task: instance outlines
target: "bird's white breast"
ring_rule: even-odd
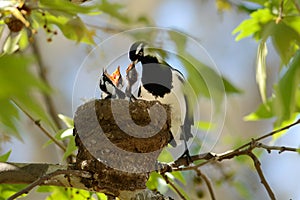
[[[179,139],[181,131],[181,127],[184,123],[184,121],[186,114],[186,104],[184,96],[182,89],[183,84],[180,79],[182,75],[175,71],[172,78],[172,83],[173,89],[172,87],[171,92],[166,94],[162,97],[155,97],[145,89],[146,88],[141,87],[141,94],[140,98],[144,100],[150,100],[148,101],[156,100],[164,104],[170,105],[171,109],[171,131],[176,139]]]

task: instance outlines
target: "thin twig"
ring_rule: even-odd
[[[265,178],[260,165],[261,165],[260,162],[256,156],[250,151],[246,154],[252,159],[254,163],[254,165],[259,176],[262,184],[263,184],[268,193],[269,197],[273,200],[277,199],[276,198],[273,192],[266,179]]]
[[[39,185],[42,185],[45,181],[49,180],[54,177],[60,175],[70,175],[68,176],[74,175],[82,177],[86,177],[91,176],[89,173],[89,172],[78,170],[58,170],[51,173],[45,175],[39,178],[23,189],[19,191],[7,199],[7,200],[11,200],[15,199],[20,196],[24,194],[26,194],[30,192],[33,188]]]
[[[273,131],[269,133],[255,139],[252,139],[257,142],[263,139],[267,138],[276,134],[283,131],[287,130],[292,127],[298,124],[300,124],[300,119],[297,120],[297,121],[291,124],[281,128]],[[251,145],[252,141],[250,142],[249,142],[237,148],[235,151],[238,150],[242,149],[250,145]]]
[[[203,179],[207,186],[212,200],[215,200],[216,199],[213,189],[212,185],[210,181],[206,175],[202,173],[199,169],[194,170],[196,171],[197,175]]]
[[[281,146],[271,146],[260,143],[257,143],[256,147],[261,148],[262,148],[268,151],[269,154],[272,150],[280,151],[277,153],[281,153],[285,151],[297,152],[299,150],[296,148]]]
[[[30,119],[31,119],[38,128],[50,139],[60,148],[65,152],[66,150],[65,146],[58,141],[57,140],[57,139],[50,134],[41,124],[39,120],[35,120],[26,110],[22,108],[23,107],[19,105],[16,101],[12,99],[13,103]]]
[[[300,124],[300,119],[295,122],[291,124],[281,128],[268,133],[262,136],[255,139],[253,139],[249,142],[233,150],[228,151],[220,154],[218,154],[211,152],[201,154],[193,156],[191,156],[192,161],[196,161],[205,160],[205,161],[197,165],[184,167],[183,168],[179,168],[181,164],[186,162],[184,157],[182,157],[175,161],[171,164],[169,165],[173,167],[173,171],[179,171],[194,170],[213,161],[218,160],[216,161],[221,161],[225,159],[230,159],[237,156],[241,155],[245,155],[249,151],[249,147],[253,148],[258,147],[259,147],[259,142],[257,145],[253,145],[259,141],[274,135],[280,132],[287,130],[292,127],[298,124]],[[290,150],[297,151],[297,149],[291,149],[286,147],[287,150]],[[246,147],[248,147],[248,149],[244,150]]]
[[[164,179],[166,182],[168,184],[172,187],[181,198],[181,199],[186,200],[185,196],[184,196],[174,184],[173,182],[172,184],[171,180],[170,182],[166,174],[164,173],[161,174]]]
[[[181,161],[180,158],[172,164],[170,164],[172,171],[181,171],[194,170],[198,172],[199,168],[212,162],[218,161],[219,162],[225,159],[230,159],[234,157],[243,155],[247,155],[251,157],[254,163],[254,165],[263,185],[266,189],[271,199],[275,199],[275,196],[273,192],[265,178],[261,169],[259,159],[253,154],[252,150],[256,148],[264,148],[269,152],[272,150],[276,150],[280,153],[284,151],[288,151],[297,152],[297,148],[286,147],[282,146],[281,147],[277,146],[269,146],[261,143],[257,141],[259,141],[272,136],[282,131],[287,130],[292,127],[300,123],[300,119],[291,124],[279,129],[275,130],[257,138],[253,139],[249,142],[233,150],[228,151],[220,154],[216,154],[212,152],[197,155],[192,157],[192,161],[201,160],[205,160],[197,165],[180,167],[180,164],[184,163],[184,161]],[[211,193],[212,187],[210,182],[206,182],[206,183]],[[207,177],[200,176],[206,181],[208,181]]]

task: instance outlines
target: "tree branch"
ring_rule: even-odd
[[[173,188],[180,197],[181,199],[186,200],[186,198],[185,197],[175,185],[173,182],[169,181],[169,180],[166,174],[164,173],[161,174],[162,176],[166,182],[168,184]]]
[[[59,175],[70,176],[74,175],[78,177],[89,177],[93,176],[88,172],[79,170],[57,170],[53,172],[45,175],[39,178],[33,182],[23,189],[13,195],[6,200],[11,200],[15,199],[23,194],[27,194],[30,191],[36,186],[46,184],[49,180],[54,178]],[[70,185],[72,186],[71,183]]]
[[[269,153],[273,150],[279,151],[278,152],[279,154],[285,151],[296,152],[297,152],[297,148],[288,147],[282,146],[271,146],[260,143],[257,143],[256,146],[258,148],[262,148],[266,150],[267,150],[268,154]]]
[[[298,124],[300,124],[300,119],[297,120],[297,121],[291,124],[281,128],[273,131],[262,136],[255,139],[251,140],[251,142],[249,142],[243,145],[236,149],[237,150],[243,149],[244,148],[250,145],[251,145],[251,144],[253,140],[257,142],[264,139],[274,135],[280,132],[287,130],[292,127]]]
[[[255,168],[260,178],[261,182],[264,186],[269,195],[270,199],[275,200],[276,198],[272,190],[264,176],[264,175],[261,168],[261,164],[257,157],[250,151],[246,154],[252,159],[254,163]]]
[[[57,140],[56,138],[52,136],[52,134],[47,131],[41,124],[39,120],[35,120],[29,113],[18,104],[15,100],[11,99],[16,106],[30,119],[31,119],[38,128],[50,139],[60,148],[65,152],[66,151],[66,147]]]
[[[206,153],[197,155],[191,157],[192,161],[204,161],[196,165],[180,167],[186,163],[186,158],[180,158],[172,163],[167,167],[165,167],[161,170],[165,170],[171,167],[171,171],[183,171],[194,170],[198,172],[199,168],[210,163],[218,161],[219,162],[226,159],[231,159],[235,157],[243,155],[247,155],[251,157],[254,163],[257,172],[260,178],[262,183],[266,189],[271,199],[275,199],[275,196],[264,176],[262,172],[258,158],[254,155],[252,151],[256,148],[261,148],[266,149],[269,153],[273,150],[277,150],[281,153],[285,151],[297,152],[297,148],[288,147],[280,146],[269,146],[261,143],[257,141],[259,141],[272,136],[280,132],[288,129],[299,124],[300,124],[300,119],[291,124],[279,129],[275,130],[255,139],[253,139],[249,142],[233,150],[218,154],[211,152]],[[210,183],[206,183],[209,188]],[[201,173],[197,175],[201,176]],[[213,195],[212,198],[213,200]]]
[[[216,199],[213,189],[212,185],[208,177],[204,174],[198,169],[194,170],[196,171],[197,175],[203,179],[207,186],[212,200],[215,200]]]

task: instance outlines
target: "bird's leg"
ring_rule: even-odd
[[[184,142],[185,150],[181,157],[185,157],[186,159],[186,166],[190,165],[192,162],[193,164],[193,162],[191,158],[189,150],[187,145],[187,141],[185,139]]]
[[[184,126],[180,127],[183,129],[180,129],[184,132],[182,132],[182,136],[181,138],[184,142],[184,146],[185,150],[183,154],[179,157],[179,159],[181,158],[185,158],[186,160],[186,166],[190,165],[193,162],[191,158],[187,143],[187,139],[188,140],[186,136],[186,132],[184,130]]]

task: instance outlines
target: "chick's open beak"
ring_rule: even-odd
[[[112,81],[115,86],[120,86],[118,85],[122,84],[122,79],[120,71],[120,66],[118,66],[116,70],[111,74],[113,75],[108,75],[109,79]]]

